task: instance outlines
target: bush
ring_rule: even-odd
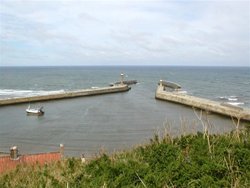
[[[70,158],[41,167],[37,165],[33,166],[20,166],[14,171],[8,173],[0,177],[0,187],[65,187],[69,184],[69,187],[250,187],[250,161],[249,132],[245,132],[240,135],[240,140],[234,138],[233,134],[221,135],[210,135],[210,140],[213,152],[209,152],[207,140],[203,138],[203,134],[199,133],[195,135],[181,136],[180,138],[176,138],[169,143],[168,138],[162,138],[155,136],[148,145],[138,147],[129,152],[125,152],[109,156],[104,154],[86,164],[82,164],[80,159]]]

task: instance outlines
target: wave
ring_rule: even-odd
[[[217,97],[221,100],[234,101],[238,101],[238,97],[236,96],[220,96],[222,97]]]
[[[178,92],[177,90],[177,93],[182,94],[187,94],[187,91],[183,90],[179,90]]]
[[[243,101],[243,99],[238,97],[239,96],[235,96],[231,95],[233,96],[224,96],[218,97],[220,101],[221,100],[226,103],[234,106],[241,106],[245,105],[245,102],[248,103],[246,102],[248,101]]]
[[[65,90],[56,90],[52,91],[38,90],[22,90],[6,89],[0,89],[0,98],[9,98],[26,97],[42,95],[56,94],[65,92]]]
[[[0,95],[10,95],[16,93],[14,94],[19,94],[28,93],[31,91],[29,90],[19,90],[5,89],[1,89],[0,91]]]
[[[229,101],[238,101],[238,99],[236,98],[228,98]]]
[[[243,105],[245,104],[242,102],[227,102],[228,104],[236,106]]]

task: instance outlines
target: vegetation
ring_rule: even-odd
[[[207,137],[200,133],[194,135],[182,136],[178,138],[173,138],[168,135],[160,136],[156,134],[149,144],[138,147],[130,151],[115,154],[111,156],[103,154],[101,156],[86,163],[82,163],[80,159],[74,158],[70,158],[51,164],[41,167],[37,165],[33,166],[19,166],[16,170],[4,175],[0,176],[0,187],[91,187],[172,187],[250,187],[250,141],[249,130],[235,134],[235,132],[222,135],[209,135],[209,144]]]

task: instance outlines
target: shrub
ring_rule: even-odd
[[[16,170],[0,176],[0,187],[65,187],[68,185],[70,187],[250,187],[250,149],[249,145],[250,141],[249,132],[242,132],[239,139],[235,139],[234,134],[216,135],[210,135],[210,140],[213,152],[209,152],[207,140],[203,138],[203,134],[199,133],[195,135],[182,136],[174,139],[169,142],[169,138],[155,136],[148,145],[141,146],[129,151],[109,156],[104,154],[86,164],[82,164],[80,159],[70,158],[41,167],[39,165],[31,166],[27,166],[23,165],[16,168]]]

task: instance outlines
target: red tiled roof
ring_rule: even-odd
[[[28,164],[30,165],[38,163],[38,164],[43,165],[46,163],[52,162],[53,161],[57,161],[61,159],[61,153],[59,152],[52,152],[50,153],[33,154],[27,155],[22,155],[16,160],[11,159],[10,156],[6,156],[0,157],[0,173],[2,173],[15,168],[18,164]]]

